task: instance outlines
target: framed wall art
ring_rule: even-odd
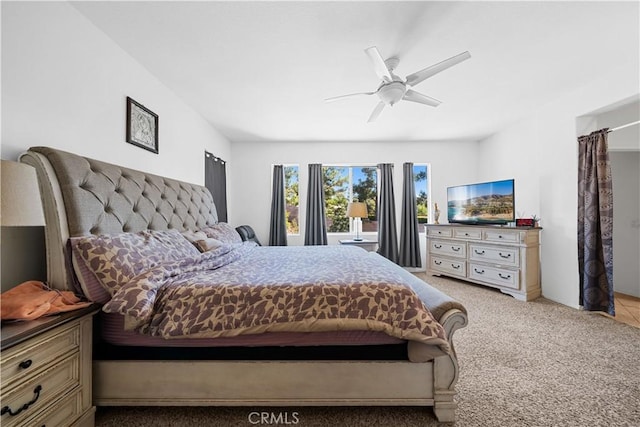
[[[158,139],[158,132],[159,120],[158,115],[153,112],[131,98],[127,96],[126,123],[126,140],[127,142],[152,152],[158,154],[159,150]]]

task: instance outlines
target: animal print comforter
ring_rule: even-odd
[[[122,278],[108,282],[111,299],[103,308],[104,312],[124,314],[126,329],[165,338],[206,337],[211,338],[270,332],[302,332],[356,330],[382,331],[393,337],[436,345],[446,352],[450,351],[444,329],[434,318],[395,265],[389,263],[378,255],[355,247],[333,246],[289,247],[257,247],[239,244],[226,244],[210,252],[189,254],[183,257],[155,264],[133,277],[122,259],[136,255],[125,249],[92,252],[87,246],[82,256],[98,277]],[[117,254],[109,259],[105,259],[105,253]]]

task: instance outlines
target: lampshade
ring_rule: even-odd
[[[1,197],[0,214],[0,224],[3,226],[41,226],[45,225],[41,198],[37,180],[36,171],[32,166],[26,164],[5,160],[1,160],[0,167],[0,193]]]
[[[366,204],[363,202],[352,202],[348,204],[346,217],[355,218],[364,218],[368,217],[367,208]]]

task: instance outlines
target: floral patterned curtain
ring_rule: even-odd
[[[607,143],[608,129],[603,129],[578,138],[579,152],[578,197],[578,249],[580,284],[580,303],[586,311],[603,311],[615,316],[614,303],[613,274],[613,211],[612,178]]]

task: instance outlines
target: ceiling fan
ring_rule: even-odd
[[[423,104],[435,107],[439,105],[441,101],[422,94],[409,88],[417,85],[426,79],[471,57],[470,53],[466,51],[436,64],[423,69],[407,76],[404,80],[393,73],[399,62],[399,58],[393,56],[384,61],[376,46],[365,49],[366,54],[372,63],[375,73],[383,80],[376,91],[356,93],[329,98],[325,99],[326,103],[354,96],[365,95],[378,95],[380,100],[367,121],[370,122],[375,121],[386,105],[392,106],[401,100],[409,101]]]

